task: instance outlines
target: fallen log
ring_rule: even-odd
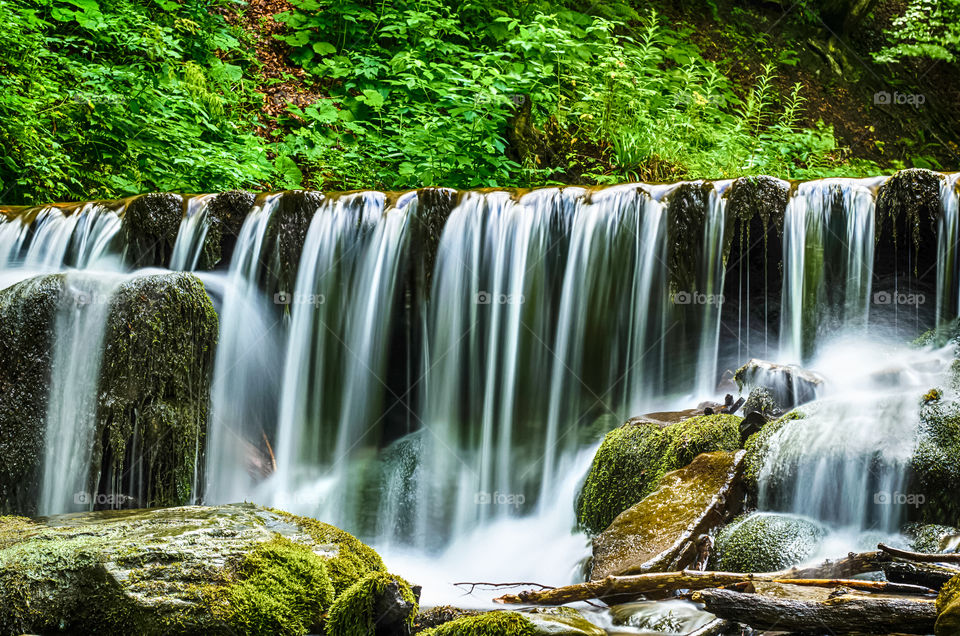
[[[711,621],[702,627],[688,634],[688,636],[720,636],[726,632],[731,626],[731,622],[719,618]]]
[[[494,600],[499,603],[512,604],[561,605],[568,603],[622,595],[637,596],[681,589],[696,590],[723,586],[748,581],[775,581],[783,579],[845,579],[855,575],[879,570],[881,554],[876,551],[849,555],[837,561],[827,561],[815,567],[799,568],[763,573],[738,573],[690,570],[622,576],[609,576],[594,581],[542,590],[526,590],[513,594],[507,594]]]
[[[910,634],[929,634],[933,632],[936,615],[934,599],[905,598],[888,596],[842,595],[822,601],[798,600],[760,594],[743,593],[725,589],[708,589],[693,593],[692,600],[705,604],[707,611],[727,620],[746,624],[756,629],[770,629],[805,632],[814,629],[818,632],[841,633],[864,633],[887,634],[895,632]]]
[[[910,594],[931,595],[935,596],[940,588],[935,589],[925,586],[895,582],[858,580],[854,579],[777,579],[772,582],[783,584],[803,586],[832,587],[844,587],[856,590],[889,594]]]
[[[879,550],[892,556],[913,561],[928,563],[934,563],[938,562],[949,563],[960,563],[960,553],[925,553],[913,552],[891,547],[881,543],[878,546]]]
[[[955,576],[960,575],[960,570],[940,565],[915,562],[898,559],[882,564],[882,571],[889,582],[919,585],[938,590],[948,581]]]

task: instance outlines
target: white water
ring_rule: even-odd
[[[196,195],[186,200],[186,212],[180,226],[171,257],[170,269],[177,271],[192,271],[196,270],[205,240],[209,229],[208,216],[208,207],[213,195]]]
[[[937,280],[936,317],[938,321],[950,320],[960,316],[960,296],[957,292],[958,274],[960,270],[960,260],[958,260],[957,245],[960,238],[960,211],[958,207],[960,196],[957,191],[960,186],[960,173],[945,176],[941,184],[941,215],[938,222],[937,259]]]

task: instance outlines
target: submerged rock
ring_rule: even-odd
[[[723,529],[717,537],[717,561],[715,569],[734,572],[764,572],[775,571],[795,565],[809,558],[815,553],[826,533],[825,527],[813,520],[798,516],[772,513],[753,513],[735,521]]]
[[[0,626],[0,632],[9,633],[60,631],[111,634],[213,633],[218,634],[300,634],[322,630],[327,610],[350,607],[350,622],[338,621],[327,626],[330,636],[356,635],[354,625],[375,625],[379,616],[371,615],[392,583],[404,599],[412,599],[412,591],[403,580],[386,574],[381,558],[370,548],[340,529],[317,521],[247,504],[216,507],[191,507],[62,515],[34,522],[22,518],[0,517]],[[390,615],[396,634],[407,634],[415,607],[404,605],[404,610]]]
[[[741,481],[744,451],[704,453],[698,456],[686,467],[668,473],[663,477],[657,490],[618,516],[608,528],[594,539],[591,579],[596,580],[611,575],[622,575],[682,569],[691,566],[697,556],[696,540],[699,535],[710,532],[738,513],[742,502]]]
[[[744,387],[754,388],[759,387],[765,388],[770,394],[773,404],[780,409],[788,409],[816,399],[817,393],[824,383],[824,378],[817,373],[792,365],[783,365],[757,359],[752,359],[735,372],[735,378],[742,391]]]
[[[656,633],[689,634],[705,626],[717,617],[703,610],[701,606],[687,600],[671,599],[655,601],[637,601],[616,605],[610,608],[610,613],[613,624]]]
[[[688,465],[698,454],[715,451],[733,451],[739,449],[739,416],[719,414],[689,418],[664,428],[651,422],[631,421],[607,434],[594,459],[576,503],[578,525],[591,533],[600,533],[622,512],[652,492],[666,472]]]
[[[935,636],[955,636],[960,633],[960,575],[950,580],[941,590],[936,601],[937,619],[935,626]]]

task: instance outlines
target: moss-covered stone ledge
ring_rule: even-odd
[[[739,424],[742,418],[732,415],[717,414],[690,418],[665,427],[650,422],[631,421],[607,434],[596,455],[576,503],[577,518],[579,526],[593,534],[603,531],[621,513],[651,493],[666,473],[687,466],[698,454],[717,451],[735,451],[740,447]]]
[[[0,517],[0,633],[195,634],[289,634],[326,633],[330,636],[409,634],[417,602],[408,583],[388,573],[376,552],[349,534],[328,524],[247,503],[216,507],[189,507],[84,513],[30,521],[21,517]]]
[[[496,611],[460,617],[432,628],[419,632],[419,636],[604,636],[607,632],[603,629],[590,623],[578,610],[566,607],[536,609],[522,612],[512,611]]]

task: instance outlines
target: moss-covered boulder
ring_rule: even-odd
[[[218,334],[218,318],[200,280],[186,272],[135,277],[121,284],[113,294],[105,337],[100,382],[98,451],[102,450],[103,464],[100,491],[107,492],[120,475],[138,474],[143,487],[137,492],[124,492],[141,506],[177,505],[189,502],[194,490],[207,422],[208,398]]]
[[[943,176],[930,170],[912,168],[899,171],[884,182],[879,188],[876,203],[876,233],[879,238],[888,226],[891,232],[897,232],[899,228],[906,228],[910,233],[908,238],[915,247],[919,245],[921,233],[925,226],[932,235],[936,234],[935,223],[940,213],[940,186]]]
[[[203,270],[212,269],[230,255],[232,246],[242,227],[244,220],[252,208],[256,198],[250,191],[234,190],[212,195],[206,204],[206,218],[207,230],[196,268]]]
[[[401,578],[385,572],[377,571],[368,574],[345,590],[334,602],[327,617],[326,632],[328,636],[376,636],[411,632],[418,602],[409,584]]]
[[[605,630],[590,623],[574,608],[561,607],[535,610],[529,612],[497,611],[461,617],[419,633],[423,636],[604,636]]]
[[[763,572],[780,570],[798,564],[811,557],[817,550],[826,533],[825,527],[813,520],[793,515],[770,513],[753,513],[737,520],[727,526],[718,534],[716,544],[717,560],[715,569],[736,572]]]
[[[767,387],[755,387],[749,392],[748,396],[743,405],[743,414],[747,415],[755,412],[767,417],[778,417],[783,414],[783,408],[777,401],[772,392]]]
[[[134,198],[125,209],[120,233],[128,260],[134,268],[155,266],[164,268],[169,263],[184,214],[183,198],[179,194],[165,193],[149,193]]]
[[[53,325],[64,287],[64,275],[52,275],[27,280],[0,291],[0,432],[0,513],[18,512],[28,514],[35,511],[40,465],[42,461],[47,399],[49,389]]]
[[[950,580],[941,590],[936,601],[937,619],[935,626],[935,636],[955,636],[960,633],[960,575]]]
[[[692,566],[697,557],[697,540],[700,535],[710,533],[737,514],[742,503],[741,480],[744,451],[705,453],[697,456],[689,465],[666,474],[661,480],[658,489],[616,517],[609,527],[594,539],[591,579],[596,580],[608,576],[683,569]]]
[[[690,418],[666,427],[643,421],[631,421],[607,434],[594,459],[576,503],[577,519],[580,527],[593,534],[603,531],[622,512],[652,492],[666,473],[686,465],[701,453],[717,451],[732,451],[739,448],[739,416],[718,414]]]
[[[294,290],[301,255],[307,234],[314,215],[325,199],[321,193],[312,191],[296,190],[282,193],[270,220],[265,239],[267,246],[266,253],[274,255],[275,261],[269,264],[276,276],[276,290]]]
[[[210,633],[215,634],[302,634],[324,630],[326,613],[340,600],[353,610],[352,622],[375,625],[379,617],[368,614],[379,604],[380,579],[369,575],[386,573],[378,554],[342,530],[316,521],[247,504],[216,507],[194,507],[86,513],[50,517],[38,523],[15,517],[0,517],[0,633],[42,633],[60,631],[75,633],[126,634]],[[394,627],[392,634],[408,633],[412,605]],[[410,587],[397,584],[398,592],[409,597]],[[329,634],[347,634],[341,623]],[[347,584],[346,573],[356,578]],[[355,590],[352,586],[368,581]]]
[[[918,441],[914,455],[911,460],[912,479],[911,492],[923,493],[925,498],[923,505],[918,508],[919,520],[925,523],[960,526],[960,499],[956,493],[960,492],[960,404],[953,401],[932,400],[921,406],[921,420]]]
[[[80,274],[55,274],[34,278],[0,291],[0,439],[0,511],[34,515],[41,476],[55,327],[61,312],[80,311],[89,302],[109,302],[99,377],[97,410],[87,490],[92,493],[117,496],[141,506],[183,504],[192,498],[206,430],[207,404],[218,326],[217,316],[200,280],[187,273],[136,276],[121,283],[110,297],[87,296],[67,278]]]

